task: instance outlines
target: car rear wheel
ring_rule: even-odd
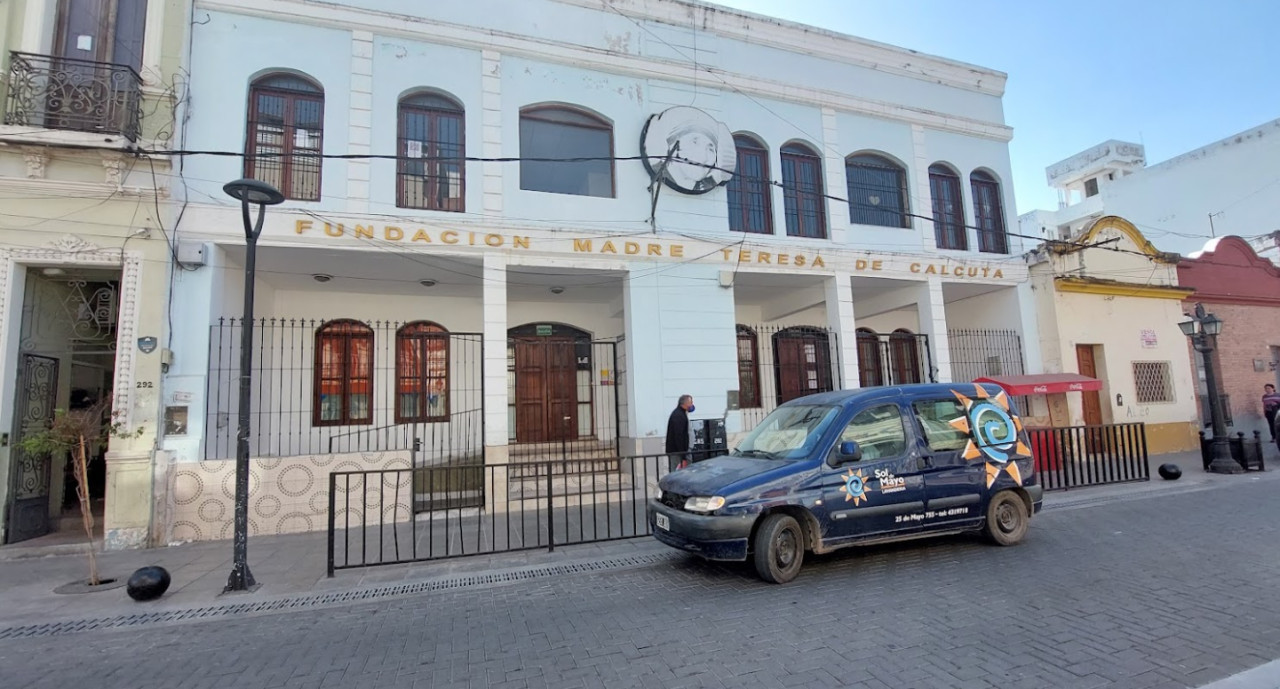
[[[785,514],[773,514],[766,517],[756,534],[754,542],[754,565],[759,576],[766,581],[780,584],[789,582],[797,576],[801,568],[805,551],[805,542],[802,529],[794,518]]]
[[[1019,495],[1011,491],[1002,491],[990,500],[987,511],[985,529],[986,535],[995,543],[1002,546],[1010,546],[1019,543],[1026,534],[1029,524],[1029,518],[1025,504]]]

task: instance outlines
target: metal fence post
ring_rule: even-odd
[[[336,474],[330,471],[329,478],[328,515],[327,571],[327,578],[333,578],[335,566],[335,512]]]
[[[552,463],[548,462],[546,466],[547,468],[547,518],[548,552],[554,552],[554,509],[552,496],[553,478],[552,472],[553,468]]]

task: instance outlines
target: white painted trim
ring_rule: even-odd
[[[174,5],[169,3],[152,1],[148,2],[144,28],[143,54],[141,64],[141,73],[144,83],[144,94],[147,86],[163,83],[164,75],[161,66],[162,61],[163,41],[165,30],[165,13],[171,8],[177,9],[181,5]]]
[[[581,67],[585,65],[612,73],[642,79],[654,79],[686,84],[707,83],[685,64],[643,58],[559,42],[380,12],[305,3],[295,0],[205,0],[197,5],[201,9],[306,25],[354,31],[369,31],[381,36],[396,36],[477,50],[491,50],[552,63]],[[893,119],[934,129],[1007,142],[1012,139],[1012,129],[1005,124],[857,97],[838,91],[803,87],[790,83],[765,80],[753,75],[722,73],[724,88],[760,97],[792,102],[873,117]]]
[[[138,198],[148,200],[154,199],[157,195],[155,188],[128,186],[119,188],[109,183],[81,182],[35,178],[0,177],[0,190],[19,192],[26,196],[57,198],[107,198],[113,196],[117,198]],[[169,199],[168,187],[161,186],[158,195],[161,200]],[[139,223],[140,227],[146,223]]]
[[[53,34],[55,30],[57,0],[27,0],[25,9],[22,38],[19,44],[23,52],[38,54],[48,54],[52,52],[53,46]]]
[[[726,38],[814,56],[825,60],[854,65],[878,71],[996,96],[1003,96],[1007,74],[991,69],[782,19],[707,3],[684,0],[555,0],[560,3],[590,9],[614,11],[639,21],[651,21],[680,26],[688,26],[695,12],[703,13],[697,20],[699,30]]]
[[[18,265],[59,265],[111,267],[121,269],[119,310],[117,322],[117,343],[113,405],[127,429],[132,427],[131,393],[134,380],[134,356],[138,327],[141,274],[143,263],[143,252],[100,247],[73,235],[65,235],[41,247],[0,249],[0,323],[6,323],[10,316],[8,310],[15,302],[8,297],[16,287],[8,284]],[[11,335],[0,340],[0,361],[8,361],[19,346],[19,333],[15,330]]]

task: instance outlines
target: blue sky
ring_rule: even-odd
[[[1280,50],[1274,37],[1280,29],[1280,0],[1072,0],[1066,3],[1023,0],[716,0],[719,4],[783,18],[999,70],[1009,75],[1004,102],[1006,122],[1015,129],[1011,149],[1018,214],[1038,208],[1056,209],[1056,195],[1045,183],[1044,167],[1110,138],[1145,143],[1149,165],[1280,117]]]

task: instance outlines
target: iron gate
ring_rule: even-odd
[[[10,497],[6,543],[14,543],[42,536],[50,532],[50,495],[53,458],[47,453],[30,453],[21,449],[21,441],[28,435],[46,430],[54,420],[59,363],[59,359],[24,353],[22,357],[14,427],[14,443],[11,450]]]

